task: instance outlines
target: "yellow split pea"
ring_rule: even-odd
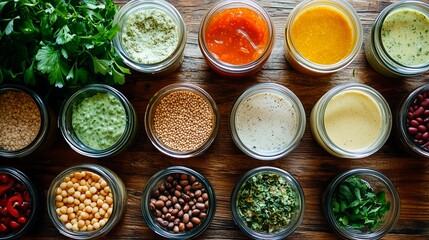
[[[56,212],[60,221],[64,224],[67,229],[74,231],[91,231],[96,230],[104,226],[111,216],[113,209],[113,195],[107,182],[98,175],[92,172],[86,171],[77,171],[64,178],[60,185],[57,189],[55,198],[56,202]]]

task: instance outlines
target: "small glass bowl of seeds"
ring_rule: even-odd
[[[214,218],[216,207],[216,200],[215,193],[210,183],[205,177],[195,170],[181,166],[172,166],[158,172],[153,175],[147,183],[144,189],[141,202],[141,207],[143,218],[151,229],[160,236],[169,239],[191,239],[196,237],[203,233],[208,227]]]
[[[47,106],[37,93],[26,87],[14,84],[8,84],[0,87],[0,157],[17,158],[26,156],[34,152],[44,144],[49,134],[51,122],[50,113]]]
[[[402,100],[397,109],[395,121],[396,138],[404,150],[419,157],[429,158],[429,85],[425,84],[415,89],[406,95]]]
[[[220,114],[214,100],[206,91],[199,87],[191,84],[183,83],[179,83],[169,85],[161,89],[151,99],[147,107],[145,115],[145,128],[148,136],[153,145],[160,151],[169,156],[179,158],[187,158],[199,155],[206,151],[214,141],[218,131]]]
[[[279,168],[267,166],[262,166],[248,171],[239,179],[235,186],[231,195],[231,201],[230,206],[234,222],[242,232],[252,239],[283,239],[292,234],[298,228],[302,221],[304,213],[305,202],[303,190],[297,180],[290,174],[284,170]]]
[[[362,168],[358,168],[343,172],[334,177],[324,192],[322,199],[322,207],[324,215],[332,229],[340,236],[344,239],[355,240],[359,240],[363,239],[370,240],[376,240],[381,238],[387,234],[394,226],[399,218],[400,210],[400,197],[395,187],[389,178],[381,172],[375,170]]]
[[[90,239],[104,236],[118,224],[126,210],[127,198],[126,187],[120,178],[112,171],[99,165],[93,164],[83,164],[71,167],[60,173],[52,182],[48,190],[47,197],[47,204],[48,214],[53,224],[61,234],[69,238],[76,239]]]

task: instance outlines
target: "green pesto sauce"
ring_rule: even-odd
[[[72,120],[72,126],[77,136],[82,143],[91,148],[99,150],[107,149],[116,143],[123,133],[125,129],[126,119],[125,109],[117,98],[110,94],[106,93],[100,93],[90,97],[86,98],[80,103],[73,107]]]
[[[412,66],[425,65],[429,64],[429,18],[423,13],[413,9],[405,8],[403,9],[399,9],[390,13],[383,22],[381,36],[382,43],[387,53],[397,62],[406,66]]]
[[[124,48],[131,58],[143,64],[153,64],[158,63],[168,58],[173,53],[177,46],[179,41],[178,28],[172,18],[163,11],[155,9],[144,9],[129,16],[125,23],[122,38]]]

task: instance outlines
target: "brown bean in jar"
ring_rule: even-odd
[[[203,176],[195,170],[181,166],[173,166],[160,171],[152,176],[146,184],[141,201],[142,205],[142,213],[146,222],[151,229],[162,237],[170,239],[190,239],[198,236],[205,231],[211,222],[214,216],[216,207],[216,201],[214,191],[209,181]]]

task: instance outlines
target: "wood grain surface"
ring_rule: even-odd
[[[305,194],[305,212],[303,222],[289,239],[338,239],[337,235],[331,230],[322,214],[320,202],[322,193],[329,182],[335,175],[350,169],[362,167],[371,168],[382,172],[392,180],[401,197],[401,210],[399,220],[391,232],[383,239],[429,239],[429,160],[409,155],[400,149],[392,136],[379,151],[367,158],[352,160],[333,157],[318,145],[312,136],[309,125],[309,116],[312,108],[317,101],[326,91],[342,83],[355,82],[364,83],[378,90],[386,99],[394,113],[400,99],[415,88],[428,83],[429,73],[417,77],[400,79],[389,79],[378,74],[367,64],[362,47],[355,61],[342,71],[327,76],[317,77],[306,76],[294,70],[286,61],[284,55],[284,30],[287,16],[300,1],[268,0],[257,1],[268,11],[274,22],[276,34],[276,42],[270,58],[264,68],[254,76],[238,79],[225,78],[216,74],[209,69],[204,60],[198,46],[197,36],[201,20],[214,1],[204,0],[170,0],[184,18],[188,31],[188,36],[183,65],[177,72],[165,77],[151,77],[135,72],[127,76],[125,85],[116,87],[129,99],[137,111],[139,130],[136,141],[128,150],[111,158],[99,159],[88,158],[75,153],[66,143],[58,131],[50,148],[40,154],[22,159],[0,159],[0,165],[13,166],[32,174],[43,190],[44,198],[51,181],[65,168],[83,163],[96,163],[114,170],[125,183],[128,195],[127,210],[121,221],[104,239],[159,239],[158,235],[151,231],[143,220],[140,208],[140,202],[143,189],[149,178],[158,171],[169,166],[182,165],[197,170],[207,177],[214,187],[217,197],[217,209],[213,222],[199,239],[248,239],[234,224],[229,206],[231,192],[238,178],[247,171],[258,166],[274,166],[284,169],[290,173],[300,182]],[[282,84],[292,90],[301,100],[307,116],[307,125],[301,144],[292,152],[283,158],[272,161],[263,161],[252,159],[240,151],[233,143],[228,128],[229,114],[234,101],[243,90],[259,82],[270,82]],[[188,159],[175,159],[162,154],[150,143],[143,126],[145,110],[149,100],[158,90],[167,85],[181,82],[192,83],[205,89],[215,100],[218,105],[221,116],[220,129],[217,137],[210,149],[200,156]],[[394,1],[349,0],[357,11],[363,25],[365,43],[375,18],[379,12]],[[25,239],[66,239],[54,227],[44,208],[43,219],[34,231]],[[57,114],[59,104],[68,91],[55,89],[50,91],[48,102]],[[116,1],[120,6],[127,1]]]

